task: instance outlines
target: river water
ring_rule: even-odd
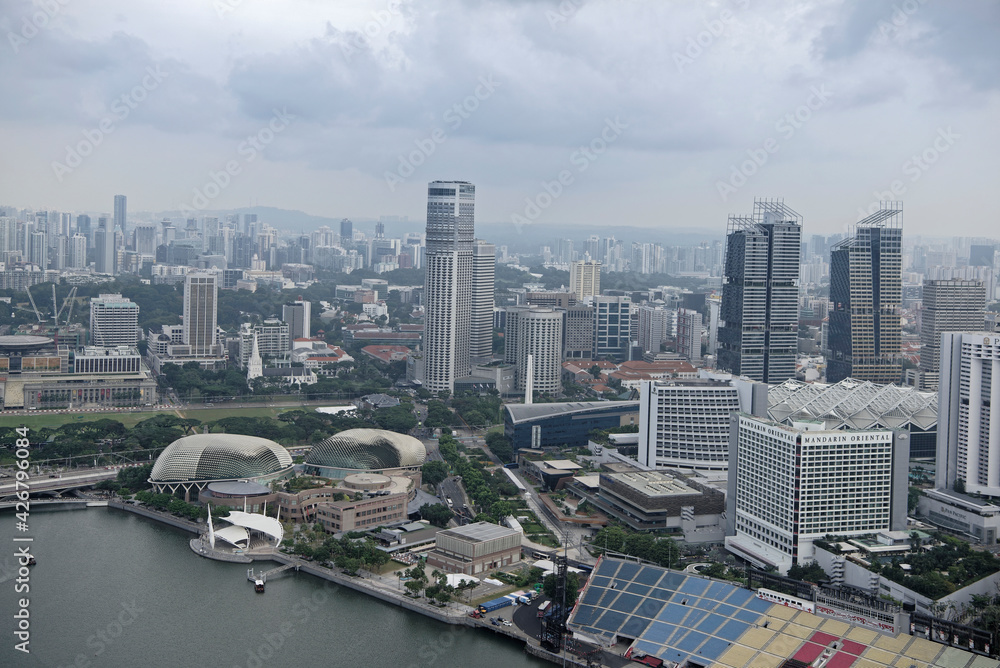
[[[37,565],[30,569],[30,593],[15,593],[17,575],[14,554],[15,517],[11,512],[0,514],[0,581],[0,612],[4,618],[0,666],[70,666],[252,668],[295,666],[380,666],[461,668],[542,666],[551,665],[525,655],[520,644],[483,630],[449,626],[306,574],[287,572],[268,582],[265,594],[256,594],[246,578],[246,566],[211,561],[197,556],[187,547],[191,534],[121,511],[93,508],[85,510],[33,511],[29,520],[32,536]],[[15,650],[15,615],[20,597],[29,598],[30,656]],[[270,562],[256,562],[256,569],[276,566]]]

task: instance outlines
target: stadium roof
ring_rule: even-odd
[[[998,668],[1000,662],[903,632],[895,636],[765,600],[740,585],[635,562],[605,557],[598,563],[567,623],[569,628],[582,640],[591,639],[608,648],[620,642],[630,643],[629,653],[642,652],[677,665],[718,666],[725,668],[792,665],[807,666],[826,652],[828,668],[907,666],[962,668]]]
[[[374,470],[415,466],[421,465],[426,460],[426,447],[417,439],[407,435],[385,430],[371,429],[348,429],[328,438],[314,445],[305,460],[306,465],[346,469]]]
[[[178,439],[169,445],[158,457],[153,467],[150,478],[151,482],[182,482],[208,480],[247,479],[278,473],[293,466],[293,460],[285,448],[270,440],[251,436],[232,434],[196,434]]]
[[[621,410],[638,411],[639,407],[639,401],[622,401],[616,402],[597,401],[593,402],[571,402],[527,404],[506,404],[505,408],[514,423],[547,417],[580,413],[596,410],[623,409]]]
[[[871,429],[882,428],[899,429],[913,426],[925,431],[935,428],[938,420],[938,394],[934,392],[920,392],[913,388],[859,381],[848,378],[832,385],[791,380],[768,388],[768,416],[775,421],[788,424],[796,420],[822,420],[828,429]]]

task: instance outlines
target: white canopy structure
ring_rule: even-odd
[[[244,527],[233,525],[214,531],[214,537],[242,549],[246,548],[249,543],[249,533]]]
[[[230,511],[230,514],[222,519],[246,530],[258,531],[272,538],[279,544],[283,537],[283,528],[281,524],[277,519],[260,514],[251,513],[240,511]],[[220,535],[222,531],[216,531],[216,535]]]

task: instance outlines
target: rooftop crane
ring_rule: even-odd
[[[66,309],[67,303],[70,306],[66,321],[68,326],[73,306],[75,302],[75,296],[78,288],[75,285],[64,300],[54,318],[56,324],[58,325],[60,316],[63,310]]]

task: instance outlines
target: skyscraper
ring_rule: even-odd
[[[718,365],[721,369],[762,382],[779,383],[794,376],[797,347],[798,285],[800,259],[801,216],[783,204],[783,200],[755,200],[753,216],[729,216],[721,311],[721,317],[724,322],[718,333]]]
[[[992,404],[1000,404],[1000,336],[990,333],[947,332],[942,334],[940,364],[936,484],[938,488],[953,489],[956,480],[962,480],[967,492],[1000,497],[1000,414],[992,416]]]
[[[467,182],[434,181],[428,184],[428,197],[426,231],[425,332],[425,373],[424,386],[432,392],[445,391],[453,392],[455,379],[470,375],[470,340],[473,258],[475,186]]]
[[[677,334],[676,343],[677,353],[683,357],[693,362],[700,362],[702,357],[702,346],[701,339],[703,319],[701,312],[688,309],[679,309],[677,317]]]
[[[941,349],[941,337],[944,332],[976,331],[984,328],[985,316],[986,292],[983,283],[979,281],[953,279],[949,280],[925,280],[923,286],[923,308],[920,334],[921,338],[920,373],[919,389],[932,391],[938,389]]]
[[[637,339],[639,348],[644,352],[660,352],[662,344],[673,334],[677,313],[660,302],[655,304],[644,304],[637,307],[638,315],[638,328]]]
[[[492,357],[493,329],[493,315],[495,283],[495,245],[481,240],[475,240],[473,245],[472,300],[470,347],[470,357],[476,361],[487,361]]]
[[[87,264],[87,238],[82,234],[74,234],[70,241],[69,252],[69,268],[86,268]]]
[[[346,218],[341,220],[340,225],[340,243],[342,247],[353,242],[353,222]],[[326,244],[331,246],[332,244]]]
[[[115,275],[115,261],[114,232],[107,217],[100,217],[98,223],[98,227],[94,234],[95,258],[95,270],[97,273]]]
[[[505,361],[517,367],[516,386],[519,391],[525,390],[527,383],[527,355],[533,355],[533,391],[555,395],[561,392],[561,372],[563,329],[563,311],[548,307],[521,307],[508,308],[505,332]]]
[[[114,195],[114,229],[120,229],[124,233],[126,224],[127,210],[127,198],[123,195]]]
[[[594,329],[593,333],[594,339],[592,360],[607,359],[620,362],[628,361],[631,356],[631,301],[629,297],[620,297],[601,296],[593,298]]]
[[[289,336],[291,341],[301,338],[310,338],[311,312],[311,302],[305,300],[300,296],[294,303],[286,304],[282,307],[282,320],[289,325]]]
[[[570,291],[575,293],[577,299],[581,301],[584,297],[601,295],[600,284],[601,263],[596,261],[576,261],[570,263]]]
[[[827,375],[828,382],[835,383],[848,377],[884,384],[900,382],[902,373],[900,304],[902,297],[901,268],[902,206],[901,202],[882,202],[882,209],[857,223],[854,236],[837,243],[831,251],[831,275]]]
[[[213,355],[217,334],[217,274],[194,272],[186,275],[183,305],[183,343],[191,347],[191,354],[208,356]]]
[[[92,345],[105,347],[122,346],[136,346],[139,338],[138,322],[139,306],[135,303],[119,294],[102,294],[90,301],[90,332]]]

